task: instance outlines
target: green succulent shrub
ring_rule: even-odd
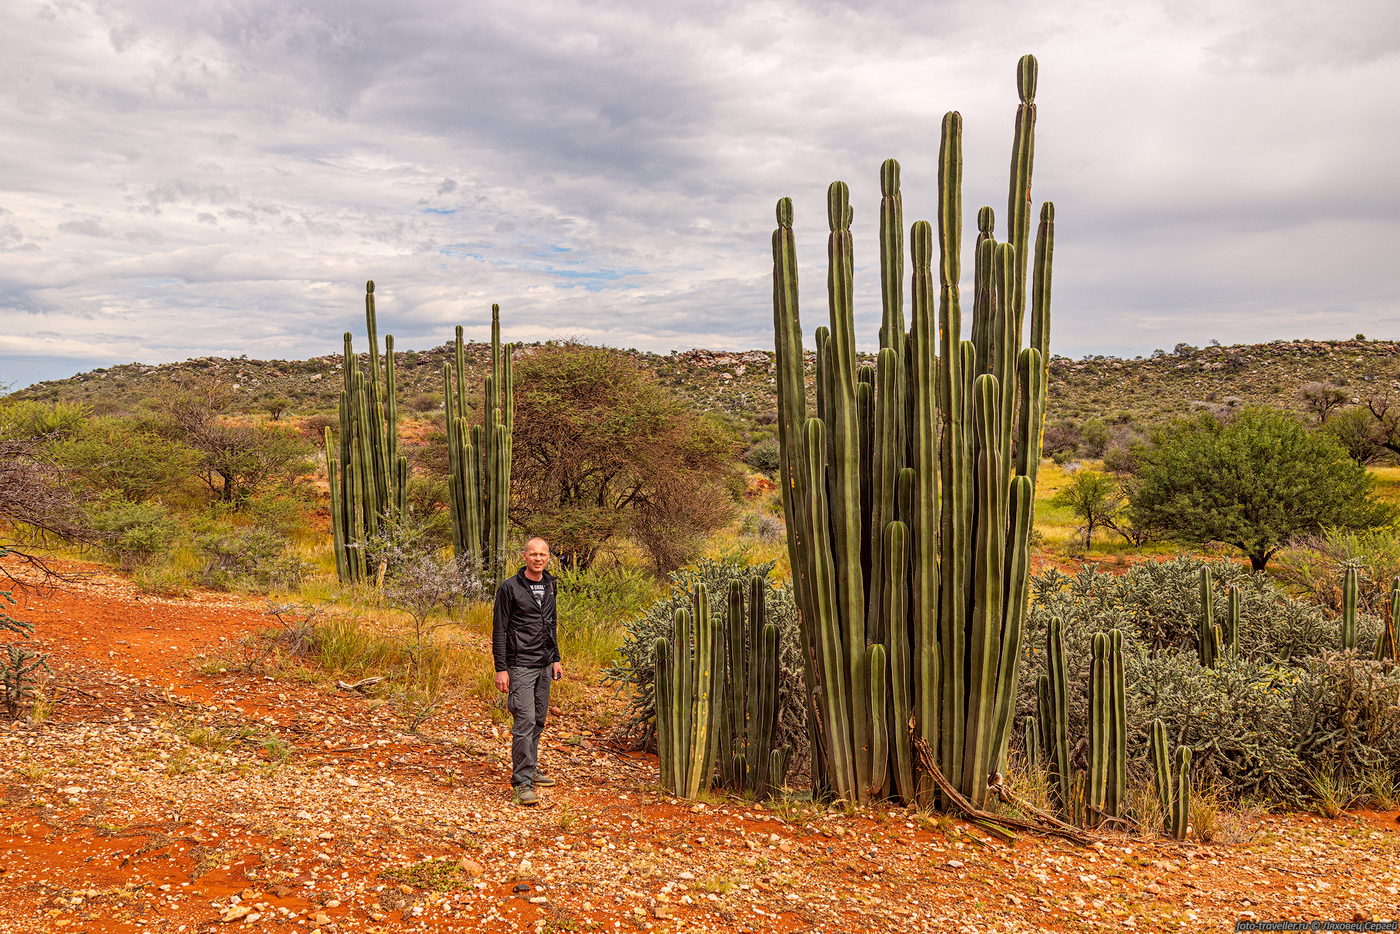
[[[1073,577],[1052,570],[1036,578],[1026,633],[1018,714],[1037,714],[1036,680],[1047,671],[1046,631],[1054,619],[1063,633],[1067,674],[1066,716],[1071,769],[1087,767],[1090,670],[1094,635],[1118,628],[1124,638],[1128,769],[1133,778],[1146,782],[1152,772],[1149,754],[1153,719],[1163,721],[1171,745],[1191,748],[1193,786],[1218,784],[1228,795],[1296,806],[1309,803],[1316,793],[1315,776],[1325,775],[1334,783],[1358,787],[1380,775],[1388,781],[1400,776],[1400,669],[1371,659],[1367,651],[1339,652],[1339,619],[1312,601],[1290,597],[1268,577],[1229,562],[1209,561],[1217,618],[1223,615],[1231,586],[1240,593],[1240,650],[1222,654],[1211,667],[1201,666],[1196,645],[1199,631],[1201,559],[1142,563],[1117,576],[1088,568]],[[1380,621],[1364,613],[1358,620],[1358,646],[1374,645]]]

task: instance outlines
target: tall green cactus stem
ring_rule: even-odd
[[[693,798],[710,787],[718,745],[720,706],[722,692],[715,650],[717,642],[722,640],[720,621],[710,618],[702,589],[696,605],[701,612],[694,614],[687,608],[676,612],[674,639],[658,638],[655,647],[655,674],[657,690],[658,747],[663,787],[680,797]]]
[[[1344,650],[1355,649],[1357,642],[1357,612],[1359,585],[1358,580],[1358,573],[1356,567],[1349,567],[1345,570],[1343,586],[1343,610],[1341,626],[1341,643]]]
[[[675,701],[676,669],[671,648],[672,640],[660,636],[654,643],[654,671],[657,747],[662,789],[674,793],[684,784],[683,776],[679,775],[677,766],[681,756],[676,746],[677,740],[676,731],[678,727]]]
[[[830,493],[829,506],[838,609],[850,689],[848,693],[856,783],[852,800],[866,801],[873,765],[871,743],[865,605],[866,600],[862,556],[861,481],[858,410],[856,397],[852,234],[850,228],[851,210],[847,185],[835,181],[828,188],[828,297],[831,333],[830,344],[831,419],[828,470]]]
[[[1166,726],[1159,718],[1153,720],[1151,742],[1151,755],[1164,832],[1179,841],[1186,838],[1189,819],[1190,799],[1190,787],[1189,778],[1191,751],[1187,746],[1176,747],[1174,764],[1170,759]]]
[[[1127,742],[1125,654],[1122,631],[1115,629],[1109,632],[1110,687],[1111,691],[1110,714],[1111,771],[1106,802],[1106,812],[1114,818],[1123,816],[1126,806],[1127,784]]]
[[[1165,723],[1160,719],[1153,719],[1150,744],[1150,756],[1153,768],[1154,785],[1158,798],[1164,833],[1171,833],[1173,825],[1175,783],[1172,776],[1171,760]]]
[[[1038,718],[1044,745],[1044,757],[1052,795],[1064,815],[1071,815],[1072,777],[1068,736],[1068,680],[1061,620],[1053,618],[1048,622],[1046,640],[1046,672],[1037,679]]]
[[[776,206],[776,225],[772,238],[777,389],[778,431],[780,442],[779,474],[790,564],[799,607],[799,626],[805,651],[801,652],[805,679],[804,706],[813,761],[812,770],[814,791],[828,793],[827,739],[817,727],[822,718],[825,677],[818,677],[815,649],[819,644],[819,621],[812,613],[816,604],[813,589],[810,541],[811,507],[807,493],[804,431],[807,415],[804,356],[798,308],[797,268],[791,200],[783,197]],[[817,355],[817,384],[820,397],[823,375],[820,350]]]
[[[1202,667],[1214,667],[1219,649],[1218,629],[1214,617],[1214,595],[1211,572],[1208,566],[1202,566],[1199,575],[1199,602],[1200,610],[1198,632],[1198,658]]]
[[[911,607],[913,708],[910,712],[917,736],[936,756],[940,746],[942,673],[939,643],[940,581],[939,550],[939,484],[942,467],[938,446],[939,390],[937,327],[932,271],[933,233],[930,223],[918,220],[911,228],[913,267],[911,291],[911,329],[906,349],[909,365],[906,372],[907,390],[912,402],[909,412],[909,461],[900,478],[910,502],[898,512],[909,528]]]
[[[1027,771],[1033,775],[1043,770],[1042,754],[1044,741],[1040,728],[1040,722],[1036,716],[1027,715],[1022,718],[1022,727],[1023,747]]]
[[[363,580],[370,574],[364,552],[366,538],[377,533],[383,524],[406,508],[407,459],[398,453],[397,426],[397,387],[392,335],[386,337],[384,358],[379,351],[373,281],[368,281],[365,296],[366,327],[369,340],[368,372],[362,369],[349,331],[343,335],[342,387],[339,410],[339,449],[333,453],[328,435],[326,441],[327,473],[332,486],[331,503],[332,536],[338,574],[343,582]]]
[[[1170,832],[1176,840],[1185,840],[1187,835],[1191,800],[1190,777],[1191,749],[1186,746],[1179,746],[1175,753],[1175,782]]]
[[[506,551],[514,410],[512,355],[517,346],[500,342],[500,306],[493,304],[491,326],[491,369],[483,381],[481,425],[469,426],[467,416],[466,357],[462,326],[456,327],[453,358],[444,365],[444,410],[446,415],[449,453],[449,490],[455,555],[485,581],[496,582],[506,575]]]
[[[1242,608],[1240,589],[1232,584],[1228,589],[1227,624],[1224,631],[1225,645],[1232,657],[1238,658],[1240,651],[1240,639]]]
[[[1109,682],[1108,637],[1102,632],[1093,635],[1089,696],[1089,722],[1088,795],[1086,800],[1087,822],[1089,826],[1097,826],[1105,813],[1111,767],[1111,696]]]
[[[747,792],[757,799],[765,798],[774,786],[783,782],[784,773],[770,771],[774,762],[787,760],[772,756],[778,716],[779,662],[779,630],[776,624],[765,622],[765,583],[762,576],[754,575],[746,586],[738,580],[731,581],[726,605],[724,638],[727,668],[723,682],[722,718],[723,726],[719,738],[719,756],[721,779],[726,787]]]
[[[1392,579],[1388,610],[1376,644],[1375,659],[1385,662],[1400,661],[1400,575]]]
[[[1121,817],[1126,791],[1126,760],[1125,683],[1122,634],[1116,629],[1094,635],[1090,690],[1089,824],[1096,827],[1103,818]]]
[[[938,165],[938,288],[935,313],[933,225],[917,221],[909,230],[911,316],[906,335],[903,290],[905,262],[899,164],[887,159],[880,171],[881,348],[873,375],[855,372],[850,209],[847,187],[838,181],[828,189],[828,325],[817,332],[815,418],[809,418],[803,381],[791,201],[780,200],[774,239],[774,303],[785,514],[809,672],[809,697],[827,760],[815,779],[836,795],[858,801],[888,793],[910,801],[928,790],[903,743],[911,733],[928,744],[941,771],[978,807],[986,805],[990,778],[1002,769],[1012,729],[1027,590],[1034,484],[1043,431],[1053,213],[1046,205],[1036,237],[1033,288],[1024,287],[1030,259],[1029,203],[1010,206],[1006,242],[996,242],[991,209],[980,212],[971,341],[961,340],[962,119],[954,112],[944,118]],[[1028,203],[1033,149],[1035,61],[1027,55],[1017,69],[1021,101],[1009,184]],[[1033,292],[1029,348],[1021,348],[1028,292]]]

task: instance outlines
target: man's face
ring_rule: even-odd
[[[533,573],[537,574],[544,570],[550,559],[550,553],[548,545],[544,541],[536,539],[528,543],[523,553],[524,560],[528,569]]]

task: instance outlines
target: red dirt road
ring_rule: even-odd
[[[1394,814],[1264,817],[1245,842],[1207,846],[1121,838],[1090,848],[1025,837],[1008,847],[957,821],[931,819],[900,809],[827,810],[798,806],[773,811],[733,799],[695,806],[658,795],[654,760],[614,750],[568,710],[552,721],[545,764],[560,780],[536,810],[511,807],[506,791],[506,740],[490,708],[462,698],[414,733],[392,705],[337,690],[323,680],[300,681],[210,659],[239,659],[238,640],[271,624],[256,600],[212,594],[165,600],[140,594],[120,579],[104,574],[51,594],[19,593],[14,615],[36,623],[35,644],[50,654],[57,705],[45,723],[0,728],[0,932],[193,932],[248,927],[272,931],[942,931],[1226,931],[1237,921],[1390,920],[1400,917],[1400,827]]]

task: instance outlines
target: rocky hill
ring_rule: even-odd
[[[1204,405],[1261,402],[1301,409],[1300,386],[1315,381],[1336,384],[1358,400],[1400,389],[1400,342],[1359,338],[1339,341],[1278,341],[1262,344],[1196,348],[1181,344],[1173,351],[1133,359],[1093,356],[1078,360],[1061,357],[1052,358],[1050,418],[1125,417],[1152,422]],[[16,394],[33,400],[85,400],[101,413],[137,408],[161,383],[188,374],[212,372],[234,386],[247,411],[257,411],[268,398],[290,399],[289,411],[303,414],[334,410],[341,385],[339,354],[298,361],[205,357],[167,365],[127,364],[78,374],[70,378],[36,384]],[[623,352],[654,373],[659,382],[692,399],[702,409],[723,412],[742,421],[762,420],[775,409],[772,351],[733,352],[691,350],[662,355],[630,350]],[[442,365],[451,349],[447,344],[424,351],[401,351],[396,354],[401,398],[429,411],[441,390]],[[477,379],[489,360],[489,345],[468,344],[468,361]],[[529,344],[518,353],[532,352]]]

